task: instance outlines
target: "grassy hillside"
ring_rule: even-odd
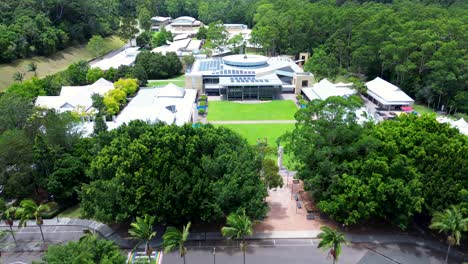
[[[78,45],[58,52],[52,56],[46,57],[39,56],[26,59],[20,59],[8,64],[0,64],[0,91],[5,89],[14,82],[12,77],[15,72],[21,72],[26,73],[25,80],[32,77],[33,73],[27,71],[27,65],[31,62],[35,62],[38,66],[38,77],[43,77],[64,70],[71,64],[80,60],[89,60],[94,57],[86,50],[86,45]],[[113,36],[105,38],[106,46],[107,50],[110,51],[122,47],[125,43],[117,37]]]

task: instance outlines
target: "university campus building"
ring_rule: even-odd
[[[302,70],[294,61],[287,57],[267,57],[259,55],[231,55],[221,58],[214,58],[200,59],[196,60],[190,72],[186,74],[186,88],[192,89],[196,89],[201,93],[209,95],[220,95],[227,100],[267,100],[278,99],[281,93],[293,93],[300,94],[302,88],[311,86],[313,81],[313,75]]]

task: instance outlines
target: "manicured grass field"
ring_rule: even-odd
[[[274,101],[255,104],[245,103],[241,103],[226,101],[213,101],[209,102],[208,111],[208,121],[223,121],[230,120],[234,121],[243,120],[294,120],[294,115],[298,109],[292,100],[278,100]]]
[[[221,126],[229,128],[235,131],[247,139],[248,143],[253,145],[257,143],[257,139],[262,139],[266,138],[269,145],[277,147],[276,143],[277,137],[279,137],[288,131],[292,131],[296,124],[223,124],[221,125],[215,125],[217,126]]]
[[[12,77],[15,72],[22,72],[26,74],[24,80],[26,80],[32,77],[33,73],[27,71],[27,65],[31,62],[35,62],[38,66],[37,72],[39,77],[43,77],[63,70],[73,63],[82,60],[89,60],[94,57],[86,50],[86,45],[78,45],[58,52],[50,57],[45,57],[39,56],[26,59],[20,59],[8,64],[0,64],[0,91],[5,89],[14,82]],[[105,38],[106,48],[109,51],[117,49],[123,46],[125,43],[117,37],[113,36]]]
[[[264,140],[266,137],[269,146],[277,148],[276,139],[285,133],[293,130],[296,124],[224,124],[222,125],[214,125],[217,126],[221,126],[229,128],[240,134],[242,136],[246,138],[249,144],[253,145],[257,144],[257,140],[260,139]],[[283,165],[290,169],[293,169],[292,165],[293,165],[292,161],[288,154],[285,154],[283,160]],[[271,158],[276,161],[277,157],[276,152]]]
[[[59,214],[59,217],[78,218],[81,218],[81,209],[79,205],[77,205],[72,207],[71,207],[67,209]]]
[[[414,110],[418,112],[418,113],[422,115],[423,114],[428,114],[435,113],[432,109],[425,106],[424,105],[414,104],[413,106]]]
[[[185,87],[185,76],[183,73],[182,75],[170,79],[162,80],[155,80],[148,82],[148,87],[163,86],[168,85],[166,84],[172,83],[176,85],[181,87]]]

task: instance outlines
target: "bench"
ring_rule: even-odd
[[[306,217],[308,221],[309,220],[314,220],[315,219],[315,215],[311,213],[308,213]]]

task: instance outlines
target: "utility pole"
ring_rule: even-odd
[[[214,246],[213,250],[213,254],[212,252],[213,256],[213,263],[216,264],[216,257],[215,259],[216,253],[216,249]]]

